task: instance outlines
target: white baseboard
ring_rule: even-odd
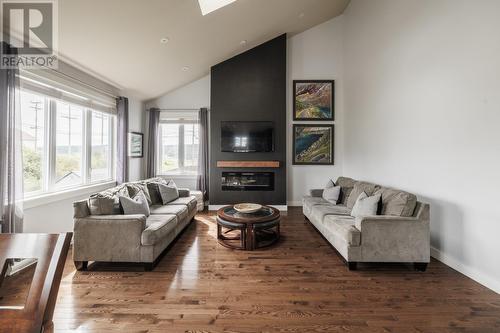
[[[288,201],[287,204],[288,206],[295,207],[301,207],[302,205],[302,201]]]
[[[484,286],[490,289],[499,294],[500,294],[500,281],[489,276],[481,272],[476,269],[464,264],[457,260],[445,254],[439,250],[431,246],[431,256],[436,259],[450,267],[456,270],[479,283]]]
[[[268,205],[275,208],[281,211],[286,211],[288,210],[288,206],[286,205]],[[226,205],[209,205],[209,211],[215,211],[223,207],[228,206]]]

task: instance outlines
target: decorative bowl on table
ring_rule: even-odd
[[[258,204],[248,203],[241,203],[239,204],[235,204],[233,207],[237,212],[242,213],[248,214],[250,213],[254,213],[258,211],[262,208],[262,205]]]

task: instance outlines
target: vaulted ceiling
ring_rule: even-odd
[[[350,0],[238,0],[203,17],[197,0],[59,0],[59,51],[62,58],[96,75],[144,100],[154,98],[208,74],[211,66],[283,33],[296,34],[342,13]],[[169,40],[165,44],[160,41],[165,38]]]

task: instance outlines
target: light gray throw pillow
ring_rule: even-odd
[[[334,186],[332,187],[326,187],[323,191],[322,195],[323,199],[335,205],[336,205],[340,195],[341,186]]]
[[[163,205],[165,205],[170,202],[179,198],[179,193],[177,188],[174,182],[173,186],[167,185],[162,184],[158,183],[158,189],[160,193],[161,198],[162,198]]]
[[[121,196],[119,198],[120,203],[123,209],[125,215],[130,215],[141,214],[147,217],[150,215],[150,209],[146,198],[143,192],[139,192],[132,198]]]
[[[382,195],[378,194],[372,196],[368,196],[364,191],[358,197],[355,203],[351,212],[351,216],[356,217],[370,216],[377,215],[377,211],[380,199]]]

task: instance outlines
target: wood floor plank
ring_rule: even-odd
[[[250,252],[230,250],[217,244],[215,217],[213,213],[198,214],[196,219],[177,241],[153,271],[145,273],[140,265],[90,265],[88,272],[76,272],[69,256],[65,269],[54,316],[53,332],[124,332],[128,333],[165,332],[204,332],[209,333],[250,332],[356,332],[417,332],[421,333],[452,332],[500,332],[500,296],[434,259],[425,273],[417,272],[407,265],[362,265],[358,271],[349,271],[335,252],[304,218],[299,208],[291,208],[282,220],[282,240],[271,248]]]

